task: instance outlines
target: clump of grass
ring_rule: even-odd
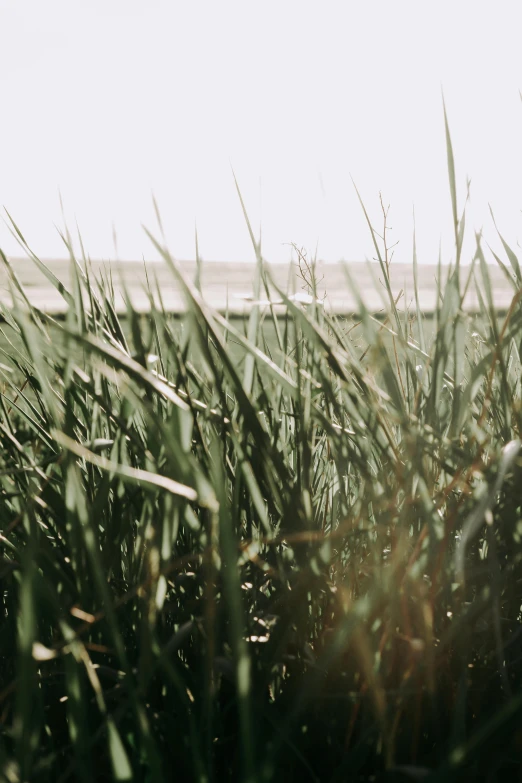
[[[163,244],[150,237],[185,294],[188,314],[180,321],[163,311],[160,293],[150,281],[150,315],[143,320],[128,303],[125,321],[117,317],[110,278],[96,281],[71,251],[71,290],[51,277],[70,306],[62,323],[30,306],[10,266],[14,306],[3,311],[0,411],[0,483],[2,632],[0,636],[0,769],[4,781],[182,781],[361,780],[488,780],[513,778],[521,762],[522,602],[522,461],[519,455],[521,414],[522,282],[515,253],[505,244],[514,301],[505,319],[497,318],[480,236],[470,274],[476,278],[483,315],[474,321],[461,309],[467,282],[460,264],[464,219],[455,219],[457,259],[441,278],[433,334],[428,332],[417,304],[412,312],[391,297],[389,249],[370,224],[387,301],[385,321],[377,321],[360,300],[357,321],[335,319],[319,297],[314,265],[301,256],[301,274],[310,295],[305,304],[276,289],[254,241],[258,262],[254,296],[283,299],[285,312],[254,305],[243,332],[207,305]],[[452,154],[449,178],[457,216]]]

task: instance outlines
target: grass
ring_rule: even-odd
[[[151,314],[145,321],[128,306],[125,323],[116,316],[110,279],[95,281],[71,251],[72,290],[53,280],[70,306],[62,323],[29,306],[11,268],[13,307],[3,310],[0,413],[0,567],[2,614],[0,641],[0,773],[2,781],[257,781],[516,780],[522,759],[522,614],[522,459],[519,451],[521,419],[522,280],[516,254],[504,243],[506,263],[497,257],[513,287],[513,304],[506,316],[497,316],[480,235],[471,269],[460,266],[464,218],[458,219],[453,158],[448,132],[448,155],[457,251],[457,263],[440,269],[440,293],[432,335],[417,307],[410,313],[391,297],[389,248],[370,224],[387,304],[387,319],[377,321],[361,302],[354,322],[336,320],[320,303],[313,265],[300,261],[309,300],[305,305],[275,289],[254,239],[258,262],[254,296],[284,299],[284,318],[256,305],[242,328],[210,309],[161,242],[150,236],[184,291],[188,314],[181,323],[162,310],[161,294],[150,280]],[[480,322],[465,315],[461,305],[470,274],[476,277],[483,307]]]

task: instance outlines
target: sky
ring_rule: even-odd
[[[467,178],[471,181],[465,261],[471,259],[473,230],[481,230],[495,251],[501,246],[487,206],[491,204],[502,235],[516,248],[521,228],[522,190],[522,48],[522,4],[517,1],[419,0],[191,0],[0,0],[0,117],[0,205],[10,213],[34,251],[43,258],[68,256],[58,231],[66,224],[74,236],[77,225],[89,256],[101,259],[157,259],[143,226],[160,236],[152,198],[157,201],[170,251],[179,259],[194,259],[196,228],[201,257],[209,261],[253,260],[254,253],[234,181],[235,174],[256,238],[261,236],[263,257],[272,262],[289,261],[293,244],[326,261],[371,259],[375,254],[354,182],[377,230],[382,228],[380,193],[388,210],[389,239],[397,261],[411,262],[414,211],[419,261],[428,263],[451,260],[454,253],[442,99],[444,95],[455,155],[460,208],[464,205]],[[22,254],[4,221],[0,221],[0,246],[8,256]]]

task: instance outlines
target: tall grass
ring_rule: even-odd
[[[516,779],[522,758],[522,634],[522,461],[519,455],[521,415],[522,281],[515,253],[504,243],[507,263],[498,258],[513,286],[513,303],[505,319],[497,319],[480,235],[471,269],[460,266],[464,216],[458,221],[453,164],[450,168],[457,250],[456,264],[441,269],[433,336],[418,309],[393,301],[388,250],[371,225],[388,317],[378,322],[359,297],[359,314],[352,322],[336,319],[321,302],[313,264],[301,266],[309,297],[304,304],[275,287],[257,245],[256,298],[284,299],[285,313],[277,319],[272,308],[255,304],[244,331],[211,309],[160,241],[150,236],[184,293],[188,312],[181,322],[163,311],[160,292],[150,279],[151,314],[143,320],[129,302],[123,322],[116,314],[111,279],[93,280],[88,264],[71,254],[71,290],[47,274],[69,304],[66,320],[59,322],[30,305],[8,262],[14,306],[3,310],[0,411],[0,521],[2,621],[0,639],[0,768],[3,781],[213,781],[484,780]],[[475,277],[483,310],[476,321],[462,311],[468,275]]]

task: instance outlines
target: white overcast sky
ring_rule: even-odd
[[[468,177],[472,178],[470,224],[498,247],[487,206],[490,202],[505,238],[515,246],[521,233],[522,185],[522,5],[519,1],[443,0],[261,0],[0,0],[0,204],[8,209],[40,257],[67,256],[55,227],[62,224],[59,197],[61,191],[68,227],[79,225],[88,253],[94,258],[155,258],[141,225],[156,229],[151,193],[156,195],[172,253],[182,259],[195,256],[194,229],[196,221],[201,255],[208,260],[252,260],[253,254],[233,180],[234,169],[256,234],[262,225],[263,255],[270,261],[288,260],[291,241],[326,260],[362,260],[373,255],[370,237],[350,177],[354,179],[373,219],[380,226],[379,191],[391,206],[389,221],[398,261],[411,261],[414,205],[420,261],[436,263],[440,238],[445,261],[451,258],[451,212],[447,174],[441,90],[444,94],[453,138],[461,204]],[[0,222],[0,245],[8,255],[21,255],[4,224]],[[117,234],[117,252],[113,240],[113,223]]]

